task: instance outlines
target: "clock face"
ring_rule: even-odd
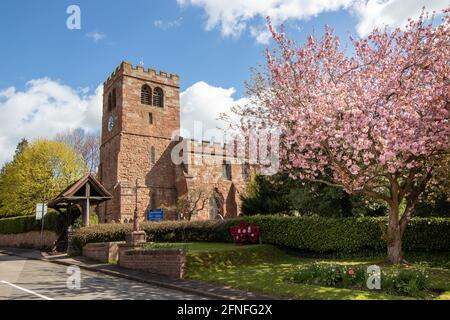
[[[114,119],[111,115],[108,120],[108,131],[111,132],[113,128],[114,124]]]

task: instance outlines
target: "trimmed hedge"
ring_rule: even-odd
[[[260,225],[263,241],[267,243],[286,246],[309,251],[323,253],[329,252],[342,253],[349,253],[367,250],[379,251],[386,249],[386,242],[382,239],[387,226],[387,218],[382,217],[344,218],[331,218],[311,217],[307,218],[264,216],[246,219],[251,223]],[[445,251],[450,250],[450,218],[413,218],[409,224],[403,238],[403,249],[407,251]]]
[[[231,242],[232,238],[228,233],[228,228],[240,221],[234,220],[194,221],[196,222],[166,221],[154,223],[150,222],[145,222],[140,224],[140,228],[146,232],[148,242],[173,242],[194,241],[217,242]],[[81,248],[87,243],[92,243],[118,241],[125,241],[125,234],[132,231],[132,224],[99,224],[99,225],[88,227],[78,229],[70,242],[68,250],[70,254],[76,255],[81,253]]]
[[[41,221],[36,219],[34,215],[29,215],[27,216],[22,216],[7,218],[0,219],[0,234],[17,234],[24,233],[32,231],[41,231]],[[53,231],[57,232],[58,224],[58,214],[55,212],[49,212],[44,219],[44,230]]]
[[[285,246],[302,250],[320,253],[334,253],[343,254],[364,251],[380,251],[386,249],[386,244],[382,238],[387,225],[387,219],[371,217],[353,218],[294,217],[272,216],[254,216],[242,218],[251,224],[260,226],[263,243]],[[232,219],[233,220],[197,221],[190,222],[170,221],[155,223],[146,222],[141,224],[141,229],[145,231],[149,242],[172,242],[195,241],[220,242],[233,242],[228,229],[234,225],[238,225],[242,219]],[[403,239],[403,246],[406,251],[450,251],[450,218],[416,218],[411,220]],[[86,243],[99,242],[124,241],[126,233],[132,230],[132,224],[103,224],[79,229],[72,239],[70,250],[72,254],[78,254]]]

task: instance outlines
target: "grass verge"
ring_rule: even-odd
[[[410,297],[389,295],[381,292],[373,292],[295,283],[287,281],[297,269],[307,267],[315,262],[327,262],[347,265],[368,264],[381,264],[384,256],[356,257],[349,259],[323,258],[299,258],[286,253],[270,245],[257,245],[237,246],[232,244],[195,242],[196,243],[161,243],[147,244],[145,248],[182,248],[187,250],[187,279],[198,280],[227,285],[240,289],[261,293],[283,298],[328,300],[333,299],[377,299],[386,300],[413,299]],[[446,267],[448,263],[448,256],[442,256],[419,254],[411,255],[411,261],[425,265],[430,274],[432,294],[424,295],[428,299],[450,299],[450,270]],[[392,268],[383,264],[382,268]]]

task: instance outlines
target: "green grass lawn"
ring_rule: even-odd
[[[186,279],[202,280],[213,283],[223,284],[237,288],[279,297],[299,299],[319,299],[323,300],[336,299],[413,299],[409,297],[388,295],[390,294],[347,289],[295,283],[286,280],[299,268],[305,268],[314,262],[330,262],[348,265],[365,264],[379,264],[383,262],[383,256],[365,257],[356,256],[349,259],[323,258],[299,258],[288,254],[270,245],[255,245],[237,246],[233,244],[221,243],[165,243],[147,244],[146,248],[183,248],[188,250]],[[427,295],[427,298],[450,299],[450,281],[449,256],[416,255],[411,256],[410,262],[414,262],[427,263],[427,268],[430,274],[431,288],[440,294]],[[382,268],[392,268],[383,264]]]
[[[199,252],[197,251],[205,252],[210,251],[215,252],[231,250],[234,250],[238,247],[229,243],[219,243],[197,242],[193,242],[189,243],[149,243],[145,244],[145,248],[181,248],[186,249],[190,252]],[[245,249],[244,245],[243,247],[238,248],[241,249]],[[247,248],[251,248],[248,245]]]

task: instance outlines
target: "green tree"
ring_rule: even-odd
[[[303,215],[318,215],[328,217],[341,217],[352,216],[352,205],[351,196],[342,190],[333,187],[311,182],[302,182],[297,180],[291,182],[292,187],[288,196],[289,201],[293,209],[299,212]]]
[[[29,144],[28,142],[24,137],[17,145],[13,159],[15,159],[27,148]],[[11,163],[10,162],[6,162],[2,167],[0,171],[0,179],[5,174],[7,166]]]
[[[242,213],[246,215],[265,214],[289,213],[292,208],[288,199],[289,191],[289,186],[284,183],[284,177],[277,175],[270,177],[256,174],[251,176],[250,180],[247,184],[244,192],[241,196],[241,202],[242,200],[241,209]]]
[[[16,159],[19,155],[23,153],[25,149],[29,146],[29,143],[27,139],[23,138],[18,144],[15,151],[14,159]]]
[[[386,207],[381,203],[372,200],[360,195],[351,195],[339,188],[308,181],[294,180],[284,173],[280,173],[269,177],[268,176],[254,175],[247,185],[245,191],[241,197],[242,203],[241,210],[245,215],[283,213],[288,214],[297,213],[303,215],[317,215],[325,217],[371,216],[383,215],[386,211]]]
[[[34,213],[36,203],[44,201],[46,202],[58,195],[65,187],[79,178],[87,171],[87,167],[81,156],[73,151],[72,149],[63,143],[41,139],[29,144],[19,143],[14,159],[4,167],[3,173],[0,177],[0,216],[14,216]]]
[[[448,154],[440,163],[436,165],[435,172],[435,176],[432,178],[428,187],[422,195],[415,208],[414,215],[424,217],[431,216],[450,217],[450,149]]]
[[[325,217],[338,217],[361,216],[377,216],[385,214],[387,208],[383,203],[373,200],[361,195],[351,195],[340,188],[330,186],[320,183],[308,181],[293,180],[286,176],[290,191],[288,195],[288,200],[292,210],[298,211],[303,215],[317,215]]]

